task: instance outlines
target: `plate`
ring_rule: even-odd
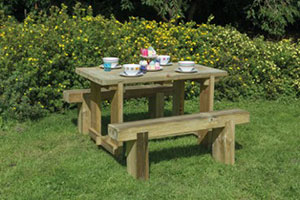
[[[129,75],[124,71],[120,73],[120,76],[127,77],[139,77],[144,75],[143,72],[138,72],[137,74],[133,75]]]
[[[160,69],[147,69],[147,72],[154,72],[163,70],[163,67],[158,68]]]
[[[169,66],[174,64],[171,62],[170,63],[164,64],[159,64],[162,66]]]
[[[151,56],[147,56],[139,55],[143,58],[148,59],[152,59],[157,58],[157,55]]]
[[[198,70],[194,68],[190,71],[185,71],[187,72],[180,70],[182,69],[178,68],[174,71],[181,73],[194,73],[198,72]]]
[[[122,68],[122,65],[117,65],[117,66],[110,69],[114,70],[112,69],[118,69]],[[100,68],[104,68],[104,67],[101,63]]]

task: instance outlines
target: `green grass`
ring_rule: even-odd
[[[88,137],[78,133],[74,121],[76,117],[76,110],[71,110],[64,114],[53,114],[39,121],[20,124],[0,132],[0,199],[161,199],[296,199],[300,197],[300,100],[294,100],[273,102],[269,101],[248,102],[244,101],[236,103],[228,102],[215,102],[215,109],[240,108],[248,110],[251,115],[251,124],[236,126],[236,164],[232,166],[223,165],[214,161],[209,153],[196,143],[195,137],[189,136],[151,141],[149,145],[150,151],[150,178],[149,182],[136,181],[127,174],[125,165],[117,161],[109,154],[102,149],[97,147]],[[147,117],[146,110],[146,104],[142,102],[132,101],[125,104],[125,118],[133,120]],[[197,101],[193,100],[186,103],[186,112],[191,113],[197,111]],[[108,122],[109,116],[108,108],[104,108],[104,121]],[[166,107],[170,110],[170,103]]]

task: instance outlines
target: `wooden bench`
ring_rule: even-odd
[[[190,134],[201,130],[212,129],[212,155],[215,160],[228,164],[234,164],[235,158],[235,124],[249,123],[249,113],[246,111],[238,109],[231,110],[215,111],[180,116],[176,116],[163,118],[113,124],[109,124],[108,129],[109,137],[119,142],[126,142],[127,168],[128,173],[134,177],[134,178],[147,180],[149,177],[148,141],[150,139]]]
[[[164,95],[172,95],[173,89],[172,84],[154,84],[150,85],[128,86],[125,87],[124,99],[136,98],[143,97],[147,97],[149,100],[149,111],[151,118],[159,117],[163,117]],[[78,128],[79,132],[84,134],[88,134],[89,130],[90,122],[90,111],[89,107],[90,89],[75,89],[71,90],[67,90],[63,91],[63,100],[68,103],[74,103],[78,104]],[[112,89],[108,88],[101,88],[102,96],[102,100],[111,100],[114,93]]]

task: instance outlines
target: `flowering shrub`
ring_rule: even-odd
[[[92,11],[77,7],[73,16],[69,16],[64,6],[60,9],[53,7],[48,15],[41,13],[37,15],[29,15],[22,24],[9,17],[0,22],[0,113],[10,114],[19,118],[38,117],[48,112],[60,111],[64,106],[61,96],[64,89],[89,87],[89,82],[75,74],[75,68],[94,66],[101,64],[101,58],[105,56],[118,56],[121,63],[137,63],[139,59],[139,48],[153,46],[161,54],[170,54],[173,62],[188,59],[207,66],[223,69],[229,72],[229,76],[223,79],[217,84],[216,95],[217,99],[225,98],[234,100],[240,97],[256,97],[274,99],[282,95],[300,96],[300,91],[300,41],[293,42],[289,40],[283,40],[279,42],[268,42],[261,38],[252,39],[230,27],[222,27],[209,24],[181,23],[177,26],[172,21],[168,23],[142,20],[132,17],[128,22],[122,23],[114,18],[108,19],[101,16],[92,17]],[[191,98],[199,94],[199,87],[193,82],[186,84],[187,98]]]

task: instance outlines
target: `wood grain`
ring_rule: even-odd
[[[232,120],[236,124],[241,124],[249,122],[249,112],[239,109],[233,109],[231,110],[214,111],[210,112],[193,114],[188,115],[176,116],[154,119],[145,120],[115,124],[109,124],[108,128],[108,132],[109,136],[118,141],[125,141],[136,140],[136,133],[143,132],[148,132],[149,136],[149,139],[188,134],[195,131],[208,129],[215,128],[224,127],[226,122]]]
[[[124,86],[124,99],[136,98],[143,97],[150,97],[155,96],[156,93],[164,93],[164,95],[171,95],[173,90],[173,89],[172,85],[150,84],[152,85],[146,85],[128,86]],[[71,90],[65,90],[63,93],[63,100],[68,103],[81,103],[83,102],[82,95],[90,95],[90,89],[75,89]],[[114,94],[114,90],[110,90],[106,88],[101,88],[101,99],[104,100],[111,100]]]
[[[221,128],[214,129],[212,133],[213,142],[212,145],[212,155],[214,159],[220,162],[233,165],[235,161],[235,126],[234,122],[232,120],[225,122],[225,127]]]
[[[122,83],[120,83],[117,85],[117,89],[113,91],[114,93],[113,98],[112,96],[111,107],[111,123],[119,123],[123,122],[123,95],[124,87]]]
[[[127,158],[127,170],[130,175],[137,179],[148,180],[149,178],[149,171],[148,140],[148,135],[147,131],[142,133],[137,133],[136,136],[137,139],[133,141],[130,141],[126,143]]]
[[[151,118],[158,118],[163,117],[164,113],[164,93],[159,93],[161,92],[157,93],[152,97],[149,98],[148,110]]]
[[[90,102],[90,95],[86,93],[82,93],[82,103],[78,103],[78,123],[77,121],[78,126],[78,130],[79,132],[84,134],[88,134],[90,126],[91,126],[91,119]]]
[[[101,135],[101,109],[100,105],[101,99],[101,87],[97,84],[93,82],[91,82],[91,95],[90,99],[91,117],[91,128],[95,131],[97,135]]]
[[[206,112],[213,111],[214,99],[214,93],[215,77],[213,76],[209,76],[211,77],[207,80],[203,81],[200,85],[200,90],[199,101],[200,99],[199,106],[199,111],[202,112]],[[212,140],[212,135],[211,131],[207,130],[202,130],[198,132],[198,144],[203,143],[201,144],[207,148],[211,148]]]
[[[211,76],[217,77],[228,76],[226,71],[208,67],[200,65],[196,65],[195,68],[199,71],[196,73],[178,73],[174,71],[179,67],[177,63],[175,63],[171,66],[164,67],[163,71],[148,73],[141,77],[123,77],[119,75],[124,69],[113,70],[110,72],[106,72],[98,67],[82,68],[76,68],[76,73],[88,79],[89,80],[99,84],[103,86],[108,85],[116,85],[119,83],[129,84],[130,83],[142,83],[166,81],[183,80],[188,80],[208,78]]]
[[[174,90],[173,97],[173,105],[172,109],[173,115],[183,115],[184,113],[184,97],[185,81],[183,80],[176,80],[178,81],[174,81],[173,86],[173,92]]]

